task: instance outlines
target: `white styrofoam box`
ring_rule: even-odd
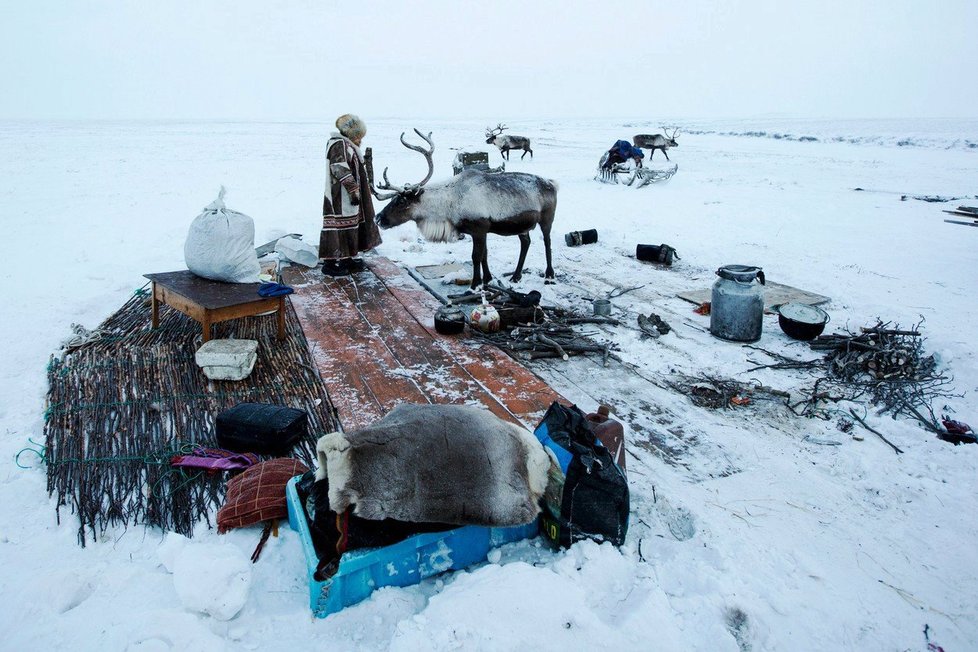
[[[205,343],[196,351],[195,360],[198,366],[229,366],[234,367],[243,365],[248,359],[256,354],[258,344],[257,340],[241,339],[214,339]]]

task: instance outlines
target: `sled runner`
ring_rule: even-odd
[[[619,184],[640,188],[653,183],[668,180],[678,171],[678,164],[666,169],[661,169],[642,167],[633,167],[629,164],[616,164],[609,168],[599,167],[597,175],[595,179],[604,183]]]
[[[969,218],[974,221],[970,222],[959,220],[945,219],[944,221],[948,223],[972,226],[978,226],[978,207],[958,206],[956,210],[944,210],[942,211],[948,214]]]

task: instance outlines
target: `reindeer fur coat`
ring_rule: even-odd
[[[402,521],[509,526],[531,522],[538,514],[540,499],[546,488],[550,458],[544,447],[526,429],[501,420],[486,410],[467,406],[402,404],[373,426],[349,433],[335,432],[321,437],[317,446],[318,465],[317,479],[328,477],[330,509],[340,514],[352,505],[354,515],[373,520],[389,518]]]
[[[323,226],[320,239],[319,257],[328,260],[334,260],[348,258],[375,247],[381,243],[381,238],[376,224],[369,183],[362,154],[357,146],[347,138],[338,133],[331,133],[326,152],[327,167],[323,206]],[[355,205],[351,199],[355,194],[359,201]]]

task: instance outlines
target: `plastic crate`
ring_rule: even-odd
[[[289,480],[286,488],[288,512],[290,527],[299,534],[302,543],[309,585],[310,606],[315,616],[322,618],[365,599],[376,589],[389,586],[403,587],[419,583],[423,579],[451,570],[459,570],[485,560],[490,549],[508,543],[536,536],[539,528],[537,521],[521,526],[498,528],[478,526],[466,526],[443,532],[419,534],[387,547],[350,551],[341,556],[337,573],[324,582],[313,579],[318,562],[304,510],[295,487],[298,477]]]

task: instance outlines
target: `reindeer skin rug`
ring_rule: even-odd
[[[389,518],[402,521],[507,526],[531,522],[539,512],[539,501],[546,488],[550,459],[544,448],[529,431],[500,419],[486,410],[467,406],[402,404],[372,426],[348,433],[334,432],[319,438],[317,480],[328,476],[330,508],[340,514],[352,505],[354,515],[373,520]]]

